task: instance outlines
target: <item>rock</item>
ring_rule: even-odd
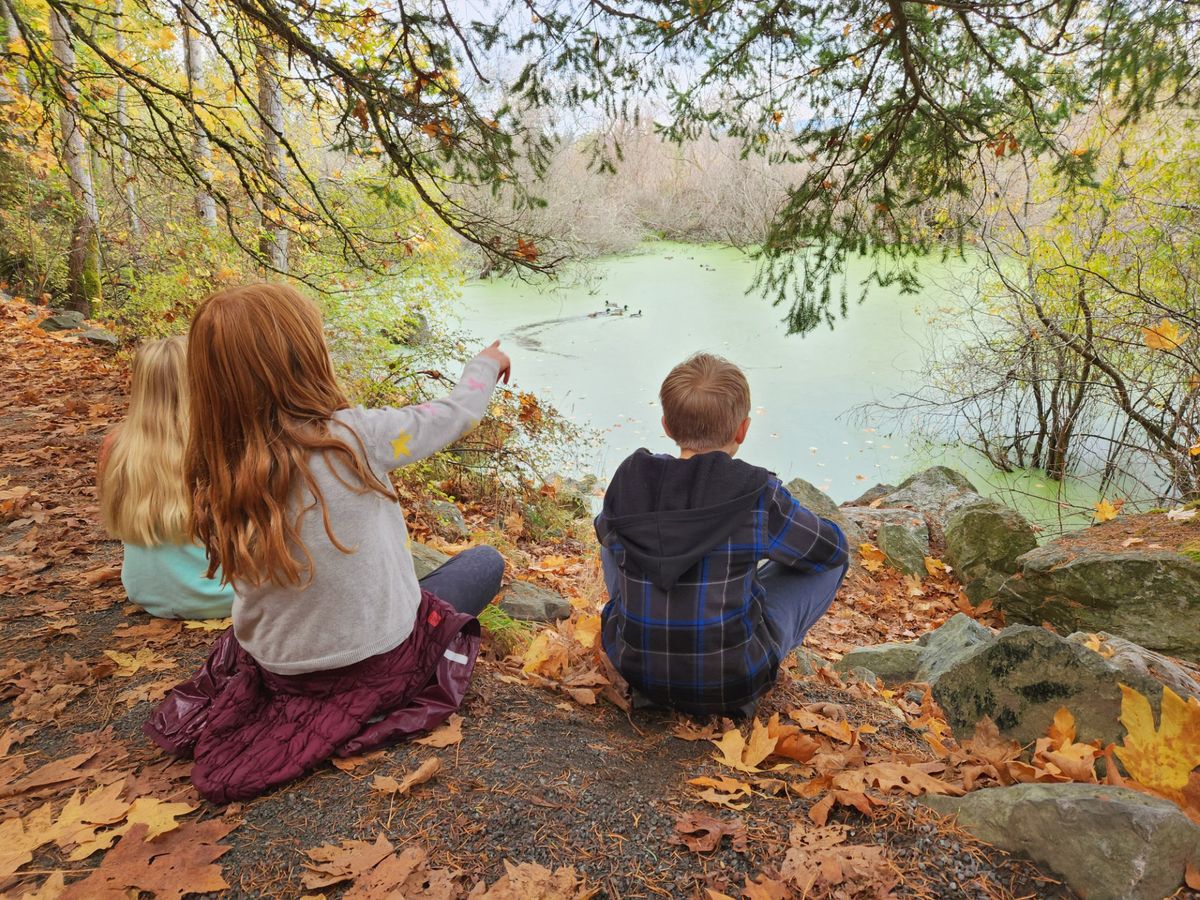
[[[847,520],[859,528],[865,539],[875,541],[879,527],[884,524],[891,524],[924,529],[926,528],[923,516],[910,510],[886,508],[877,508],[848,506],[840,509]]]
[[[997,638],[991,630],[962,613],[957,613],[937,629],[921,636],[915,643],[920,649],[920,660],[913,680],[934,684],[944,674],[973,652],[982,644],[993,642]]]
[[[828,662],[814,652],[803,647],[798,647],[793,652],[796,663],[796,671],[800,674],[806,676],[815,675],[819,669],[828,667]]]
[[[991,717],[1003,735],[1027,745],[1045,734],[1058,708],[1066,706],[1075,717],[1078,741],[1085,743],[1098,739],[1106,743],[1119,741],[1125,732],[1120,722],[1122,682],[1145,694],[1157,711],[1163,688],[1156,680],[1122,671],[1085,646],[1060,637],[1042,628],[1017,625],[1002,630],[993,641],[983,641],[939,674],[932,690],[958,740],[969,739],[983,716]]]
[[[96,345],[105,346],[115,348],[119,346],[119,338],[113,333],[105,329],[91,328],[81,332],[79,336],[83,340]]]
[[[1075,892],[1089,900],[1156,900],[1171,895],[1182,885],[1187,864],[1200,862],[1200,829],[1172,802],[1121,787],[1066,783],[1062,784],[1025,784],[976,791],[959,798],[928,795],[923,801],[939,813],[956,815],[959,825],[982,840],[1013,854],[1023,855],[1060,875]]]
[[[888,484],[878,483],[857,498],[843,505],[847,507],[852,506],[868,506],[877,499],[881,499],[892,491],[896,490],[896,486]]]
[[[848,673],[857,669],[866,669],[878,676],[887,684],[898,684],[915,680],[917,671],[921,663],[922,648],[915,643],[886,643],[852,650],[834,665],[835,672]]]
[[[424,544],[413,542],[411,546],[411,553],[414,563],[414,567],[419,580],[450,559],[448,555]]]
[[[571,604],[558,594],[526,582],[514,581],[504,589],[499,606],[513,618],[522,621],[549,622],[569,617],[572,610]]]
[[[954,568],[963,584],[967,598],[975,606],[994,596],[1006,579],[1017,571],[1017,558],[1037,547],[1036,535],[1029,523],[1017,512],[993,500],[981,499],[956,508],[945,521],[944,528],[946,559]]]
[[[913,681],[933,684],[947,671],[970,654],[981,644],[995,641],[992,631],[959,612],[939,628],[922,636],[915,642],[888,643],[851,650],[834,667],[836,671],[845,672],[858,667],[869,669],[890,685]]]
[[[970,481],[959,472],[944,466],[936,466],[910,476],[896,489],[883,497],[881,506],[892,507],[909,506],[930,517],[941,520],[955,507],[955,501],[977,497],[978,492]]]
[[[873,671],[861,666],[849,668],[844,674],[844,680],[848,682],[860,682],[876,687],[880,686],[881,680]]]
[[[828,495],[809,482],[801,478],[795,478],[786,485],[787,490],[800,504],[819,516],[834,521],[843,531],[846,536],[852,559],[856,556],[853,552],[864,540],[864,536],[860,528],[846,516]]]
[[[460,540],[470,536],[470,530],[461,512],[455,504],[447,501],[429,501],[426,507],[433,518],[435,530],[442,536],[450,540]]]
[[[71,330],[82,328],[85,322],[85,317],[83,313],[73,310],[50,310],[49,315],[37,324],[41,329],[48,332]]]
[[[1194,697],[1200,700],[1200,683],[1195,676],[1175,661],[1122,638],[1103,632],[1095,633],[1078,632],[1069,636],[1066,640],[1086,645],[1093,641],[1100,646],[1100,654],[1110,663],[1124,672],[1153,679],[1169,687],[1181,697]]]
[[[924,575],[926,571],[924,561],[930,552],[929,535],[924,523],[919,526],[886,523],[879,526],[876,533],[875,543],[884,554],[887,564],[905,574],[917,574]]]
[[[1190,660],[1200,660],[1200,563],[1183,554],[1168,551],[1125,548],[1114,550],[1092,549],[1063,538],[1028,552],[1017,560],[1018,571],[1003,583],[996,600],[1010,621],[1038,624],[1048,622],[1061,632],[1104,631],[1119,635],[1149,649]]]

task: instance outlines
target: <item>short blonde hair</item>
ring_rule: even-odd
[[[688,450],[707,450],[725,446],[731,441],[750,410],[750,391],[746,377],[738,367],[724,358],[708,353],[697,353],[673,368],[661,385],[659,394],[666,430],[680,448]]]

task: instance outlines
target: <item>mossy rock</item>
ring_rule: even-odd
[[[957,509],[949,515],[944,527],[947,560],[954,568],[963,584],[968,599],[974,606],[994,596],[1006,579],[1017,571],[1017,559],[1037,547],[1037,541],[1033,528],[1019,513],[993,500],[981,499]]]

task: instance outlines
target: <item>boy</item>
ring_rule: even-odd
[[[847,541],[838,526],[799,505],[770,471],[733,459],[749,430],[750,391],[743,372],[725,359],[701,352],[673,368],[660,388],[663,430],[680,448],[679,458],[638,450],[621,464],[611,480],[596,527],[610,600],[603,611],[602,643],[610,659],[634,689],[655,702],[692,714],[747,714],[775,681],[778,665],[830,605],[848,567]]]

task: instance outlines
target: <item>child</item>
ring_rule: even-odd
[[[410,408],[352,409],[336,382],[316,306],[289,286],[262,284],[224,290],[204,300],[193,318],[187,370],[193,403],[186,473],[194,499],[194,530],[235,590],[232,629],[216,644],[204,669],[172,693],[147,724],[146,732],[166,749],[182,754],[194,751],[193,782],[204,796],[219,802],[243,799],[298,776],[333,754],[350,755],[437,725],[461,702],[478,651],[478,614],[499,591],[504,561],[493,548],[478,547],[460,554],[419,583],[414,571],[405,519],[386,473],[444,448],[480,422],[499,376],[509,377],[510,359],[494,344],[467,363],[456,389],[444,399]]]
[[[130,600],[154,616],[180,619],[208,619],[229,617],[233,601],[233,589],[221,583],[219,569],[214,577],[206,577],[211,565],[203,548],[191,541],[191,499],[185,486],[183,466],[188,426],[185,338],[176,337],[144,343],[134,358],[130,402],[126,420],[107,436],[101,447],[98,475],[102,521],[109,534],[123,542],[122,582]]]
[[[747,435],[751,394],[744,374],[728,361],[702,352],[673,368],[660,388],[664,432],[681,448],[679,458],[638,450],[624,461],[613,476],[596,525],[610,600],[602,614],[602,637],[606,654],[634,689],[653,701],[692,714],[747,714],[775,681],[778,665],[830,605],[848,567],[847,541],[838,526],[799,505],[770,471],[733,459]]]

